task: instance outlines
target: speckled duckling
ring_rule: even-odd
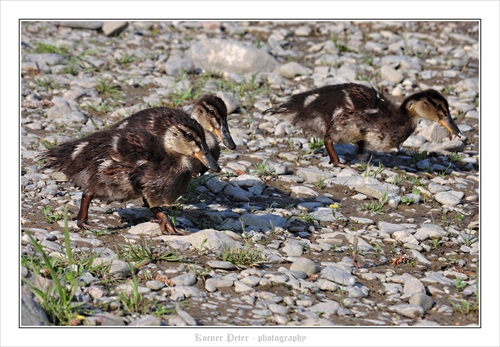
[[[181,234],[172,224],[161,208],[172,204],[185,191],[192,176],[194,157],[213,171],[220,172],[220,167],[210,153],[202,127],[185,112],[178,110],[170,110],[170,124],[163,124],[163,136],[157,136],[143,129],[123,129],[113,128],[94,133],[78,140],[64,143],[49,150],[45,155],[46,167],[62,172],[78,187],[83,189],[81,204],[77,217],[77,225],[81,228],[87,228],[88,211],[91,200],[95,197],[111,201],[125,201],[141,197],[156,217],[155,221],[159,222],[162,233]]]
[[[210,151],[215,160],[218,160],[220,156],[220,148],[216,136],[228,148],[234,150],[236,146],[230,133],[227,121],[227,109],[223,100],[215,95],[205,95],[198,100],[194,105],[191,112],[191,117],[197,121],[202,126],[205,131],[205,137]],[[123,129],[142,129],[150,132],[158,136],[163,136],[165,130],[171,123],[172,112],[176,110],[166,107],[156,107],[143,110],[136,113],[116,124],[112,127]],[[205,173],[208,169],[199,161],[193,158],[193,173],[195,176]]]
[[[365,148],[384,151],[399,147],[415,130],[418,118],[423,118],[437,122],[446,128],[449,132],[458,136],[463,136],[450,115],[448,101],[437,91],[430,89],[408,96],[398,108],[373,88],[359,84],[350,83],[328,86],[291,96],[289,101],[277,107],[266,110],[264,113],[275,114],[282,114],[290,117],[293,125],[324,138],[324,142],[332,164],[338,167],[347,167],[347,165],[341,164],[332,144],[337,143],[350,143],[358,145],[358,153],[362,153]]]

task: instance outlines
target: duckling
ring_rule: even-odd
[[[227,120],[227,109],[225,104],[221,98],[213,95],[205,95],[196,102],[191,112],[191,117],[197,121],[205,130],[205,137],[210,151],[216,162],[220,156],[220,149],[219,144],[214,135],[214,133],[227,148],[234,150],[236,146],[229,131]],[[143,129],[152,133],[158,136],[162,136],[171,122],[172,113],[176,110],[165,107],[157,107],[140,111],[114,125],[113,128],[125,129],[123,128]],[[194,176],[200,175],[205,173],[207,169],[199,160],[193,159],[193,172]]]
[[[77,218],[77,225],[81,228],[88,228],[87,222],[89,205],[94,197],[117,201],[125,201],[142,196],[148,208],[152,211],[160,225],[162,232],[172,234],[179,233],[162,210],[162,206],[172,204],[186,189],[191,179],[193,167],[192,158],[196,158],[213,171],[220,172],[220,167],[210,153],[202,127],[185,112],[178,110],[170,110],[170,124],[161,123],[164,130],[162,136],[157,136],[143,129],[124,129],[110,128],[87,136],[77,140],[64,143],[45,152],[46,167],[63,172],[75,185],[83,190],[81,203]]]
[[[324,143],[330,158],[330,162],[335,166],[344,168],[349,166],[340,163],[338,156],[333,147],[333,143],[352,143],[358,145],[358,154],[363,152],[365,147],[377,150],[387,151],[401,145],[415,130],[419,117],[438,122],[450,132],[462,138],[461,133],[450,114],[447,100],[437,91],[430,89],[408,96],[398,108],[373,88],[363,85],[351,83],[328,86],[294,95],[285,103],[277,107],[266,110],[264,114],[283,114],[291,117],[291,123],[324,138]]]

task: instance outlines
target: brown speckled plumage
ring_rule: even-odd
[[[215,160],[219,160],[220,152],[219,144],[214,134],[230,149],[235,149],[236,147],[228,129],[227,118],[227,109],[222,99],[213,95],[205,95],[196,102],[192,109],[191,116],[204,128],[206,141],[210,151]],[[142,129],[150,132],[158,136],[162,136],[168,127],[177,122],[178,114],[181,111],[165,107],[157,107],[140,111],[114,125],[113,128],[126,129]],[[205,173],[207,169],[199,160],[193,158],[193,174],[196,175]]]
[[[181,111],[172,111],[171,124],[162,123],[163,135],[157,136],[146,130],[129,128],[125,129],[113,128],[97,132],[77,140],[64,143],[47,151],[45,155],[46,167],[62,172],[78,187],[83,189],[82,203],[77,219],[79,227],[86,227],[89,204],[93,197],[115,201],[124,201],[141,197],[160,220],[160,226],[163,232],[173,233],[177,232],[161,210],[161,206],[170,205],[184,192],[192,176],[192,158],[196,157],[203,161],[215,171],[221,170],[215,160],[210,156],[202,127],[187,114]]]
[[[412,134],[416,127],[418,118],[421,117],[438,122],[457,135],[461,134],[450,115],[447,101],[441,94],[434,90],[428,90],[411,95],[405,99],[401,106],[397,107],[373,88],[358,84],[350,83],[328,86],[291,96],[289,101],[275,108],[268,109],[264,113],[279,114],[290,116],[292,124],[306,131],[324,137],[325,144],[332,163],[336,166],[345,167],[339,160],[333,148],[333,143],[351,143],[359,145],[358,151],[362,152],[366,146],[371,149],[387,151],[392,148],[397,148]]]

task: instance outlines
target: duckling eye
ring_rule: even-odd
[[[194,140],[194,136],[190,133],[186,133],[186,136],[188,140],[192,141]]]
[[[208,111],[210,115],[215,116],[216,116],[216,114],[214,110],[210,109],[208,110],[210,111]]]

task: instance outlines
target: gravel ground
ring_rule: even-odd
[[[23,274],[29,283],[22,286],[22,325],[56,325],[291,326],[474,326],[479,324],[479,127],[478,22],[285,22],[22,22],[21,149],[21,243]],[[95,229],[80,232],[74,221],[82,194],[59,174],[42,170],[38,156],[51,146],[102,129],[142,109],[161,105],[188,109],[202,94],[219,94],[228,104],[230,130],[238,147],[235,151],[223,150],[220,162],[222,173],[197,178],[171,211],[179,228],[194,232],[187,236],[163,236],[140,200],[122,204],[96,200],[91,204],[89,220]],[[285,101],[290,95],[326,85],[348,82],[371,83],[397,104],[414,92],[430,88],[438,89],[449,101],[451,113],[466,139],[449,138],[440,125],[422,121],[400,151],[356,156],[356,146],[336,145],[337,154],[355,170],[333,168],[319,140],[291,126],[285,119],[261,114],[264,110]],[[58,281],[68,284],[69,304],[57,315],[49,302],[59,302],[49,289]],[[76,265],[69,266],[65,241],[63,209],[69,208],[69,246]],[[28,235],[32,235],[53,262],[53,275]],[[31,292],[33,286],[48,294],[42,299]]]

